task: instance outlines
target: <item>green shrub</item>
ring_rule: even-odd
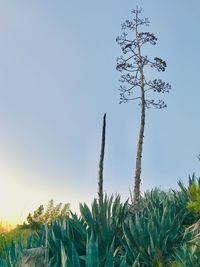
[[[189,192],[190,199],[188,203],[187,202],[187,206],[188,210],[189,210],[197,214],[200,214],[200,187],[196,180],[194,181],[193,181],[191,185],[190,185],[188,190]]]
[[[47,224],[49,225],[50,224],[57,219],[69,218],[70,208],[70,204],[68,203],[63,205],[62,203],[55,205],[53,200],[50,200],[45,210],[43,205],[41,205],[32,213],[34,214],[29,213],[27,217],[27,222],[24,222],[22,226],[21,224],[21,228],[25,229],[30,228],[28,229],[38,230],[41,226],[42,225]]]
[[[27,241],[28,237],[34,234],[30,229],[24,229],[24,230],[18,227],[16,227],[16,228],[8,232],[7,232],[0,234],[0,256],[4,255],[5,249],[6,247],[11,246],[13,242],[21,241],[23,246],[25,247],[27,245]]]

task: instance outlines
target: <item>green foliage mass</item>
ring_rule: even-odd
[[[188,204],[191,200],[192,195],[191,192],[195,192],[193,184],[194,180],[190,179],[188,189],[179,181],[180,191],[173,191],[165,192],[157,188],[145,194],[141,199],[141,209],[140,213],[133,213],[128,202],[122,203],[119,196],[113,197],[104,196],[103,202],[99,203],[95,198],[90,208],[85,204],[80,204],[80,217],[71,212],[69,216],[57,216],[61,213],[56,212],[57,218],[50,216],[53,220],[48,219],[49,224],[44,225],[44,221],[40,220],[41,226],[34,234],[29,232],[26,240],[21,239],[17,242],[10,242],[10,244],[4,247],[4,252],[0,258],[0,267],[21,266],[23,250],[25,249],[28,254],[31,248],[40,248],[44,250],[44,259],[48,264],[49,267],[58,267],[63,266],[72,267],[108,267],[112,266],[117,267],[169,267],[200,266],[200,221],[197,216],[192,210],[188,209]],[[35,220],[42,217],[48,211],[53,210],[54,205],[50,204],[45,212],[41,207],[32,216]]]
[[[14,229],[8,232],[2,233],[0,235],[0,256],[4,255],[5,249],[7,247],[12,245],[14,241],[15,242],[18,242],[19,239],[20,241],[24,247],[26,246],[28,237],[34,234],[32,230],[28,229],[21,229],[19,226]]]
[[[22,247],[26,247],[27,245],[27,241],[30,236],[34,237],[37,233],[37,232],[45,223],[49,225],[54,221],[57,219],[61,219],[68,218],[69,216],[69,209],[70,205],[68,204],[64,204],[60,203],[56,205],[54,205],[54,201],[50,200],[45,210],[44,206],[40,204],[39,208],[34,211],[32,215],[30,212],[27,218],[27,222],[25,222],[21,225],[19,225],[14,229],[10,231],[6,232],[0,234],[0,256],[4,256],[6,247],[12,246],[14,242],[15,243],[16,243],[20,240]]]
[[[23,228],[27,228],[35,230],[39,229],[41,225],[46,224],[50,224],[57,219],[61,219],[68,218],[69,216],[70,204],[68,203],[64,204],[60,203],[56,205],[55,205],[53,200],[50,200],[45,210],[43,205],[41,205],[32,213],[34,214],[29,213],[27,217],[27,222],[23,222],[25,223],[20,227]]]
[[[197,214],[200,214],[200,186],[198,182],[196,181],[198,180],[194,180],[191,185],[190,185],[188,190],[189,192],[190,200],[187,204],[187,208],[193,212]]]

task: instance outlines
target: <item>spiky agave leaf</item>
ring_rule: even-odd
[[[173,267],[199,267],[200,265],[200,251],[197,250],[195,246],[188,245],[185,243],[174,251],[174,260],[171,265]]]
[[[166,193],[157,189],[156,189],[146,194],[144,202],[144,206],[142,212],[134,217],[129,219],[129,223],[124,225],[123,229],[126,242],[126,249],[128,258],[130,262],[133,262],[139,251],[140,255],[140,262],[149,267],[154,266],[159,262],[167,263],[171,258],[172,253],[176,246],[179,245],[182,240],[183,226],[183,222],[186,215],[188,214],[186,210],[178,210],[173,193]]]
[[[127,220],[129,208],[128,201],[124,204],[121,203],[119,195],[114,200],[113,195],[109,198],[106,194],[103,200],[104,201],[100,203],[95,199],[92,204],[92,209],[90,210],[86,204],[80,206],[81,214],[87,225],[90,234],[92,230],[98,237],[98,241],[99,255],[100,266],[104,266],[106,261],[109,250],[114,239],[115,239],[114,244],[115,251],[118,246],[121,246],[121,240],[123,235],[122,228],[122,224]]]
[[[95,232],[91,231],[91,234],[89,238],[88,239],[86,253],[86,267],[99,267],[99,263],[98,246],[98,241],[96,237],[95,239],[94,233]]]

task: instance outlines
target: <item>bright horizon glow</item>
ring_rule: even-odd
[[[28,173],[23,170],[14,173],[10,172],[9,174],[6,167],[4,171],[1,167],[0,172],[0,181],[3,186],[1,186],[0,191],[1,199],[4,199],[0,203],[0,213],[4,215],[0,217],[0,221],[5,225],[9,225],[16,226],[17,224],[21,224],[25,221],[27,216],[30,211],[31,214],[35,210],[41,205],[44,205],[44,209],[52,198],[55,204],[62,203],[70,203],[70,209],[74,212],[78,213],[78,207],[74,203],[73,194],[68,193],[69,198],[65,196],[67,191],[65,188],[62,189],[53,184],[48,186],[48,190],[45,190],[47,184],[40,182],[39,184],[33,182],[34,176],[32,178],[32,182],[28,183],[24,181],[26,180],[21,177],[27,177]],[[29,174],[29,179],[32,175]]]
[[[45,192],[44,188],[35,187],[30,189],[28,185],[16,183],[14,179],[4,184],[4,189],[6,192],[1,191],[1,196],[4,200],[4,202],[1,202],[0,205],[1,214],[3,214],[0,219],[3,224],[8,224],[14,226],[18,224],[22,224],[26,219],[29,212],[31,213],[35,210],[41,205],[44,205],[44,209],[49,202],[52,198],[55,204],[62,202],[63,204],[70,203],[70,207],[73,212],[77,212],[73,204],[69,202],[60,200],[65,200],[63,192],[55,193],[54,191],[54,197],[50,194]],[[33,198],[34,195],[42,195],[39,201],[37,200],[34,201]],[[18,203],[16,207],[14,202]]]

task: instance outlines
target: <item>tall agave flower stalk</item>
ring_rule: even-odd
[[[160,72],[164,72],[167,66],[166,62],[160,58],[156,57],[153,59],[142,53],[145,51],[142,46],[151,45],[156,45],[157,39],[153,33],[147,32],[143,32],[143,27],[148,26],[150,22],[148,18],[141,18],[140,15],[143,10],[137,7],[132,11],[133,17],[131,20],[126,20],[122,25],[122,34],[115,39],[120,46],[123,54],[117,60],[117,64],[116,69],[121,72],[120,81],[122,84],[119,89],[120,93],[120,103],[126,103],[133,100],[139,101],[139,104],[141,108],[140,113],[140,125],[137,146],[133,193],[133,212],[140,212],[140,203],[141,195],[140,197],[141,178],[142,164],[143,146],[146,117],[146,109],[152,107],[159,109],[165,108],[167,106],[163,100],[155,98],[152,99],[148,97],[149,93],[163,93],[171,91],[171,85],[159,79],[148,80],[148,72],[147,68],[154,69]]]
[[[104,162],[105,146],[106,130],[106,112],[103,117],[103,121],[102,134],[101,151],[100,155],[99,168],[98,185],[98,193],[99,203],[102,203],[103,201],[103,166]]]

